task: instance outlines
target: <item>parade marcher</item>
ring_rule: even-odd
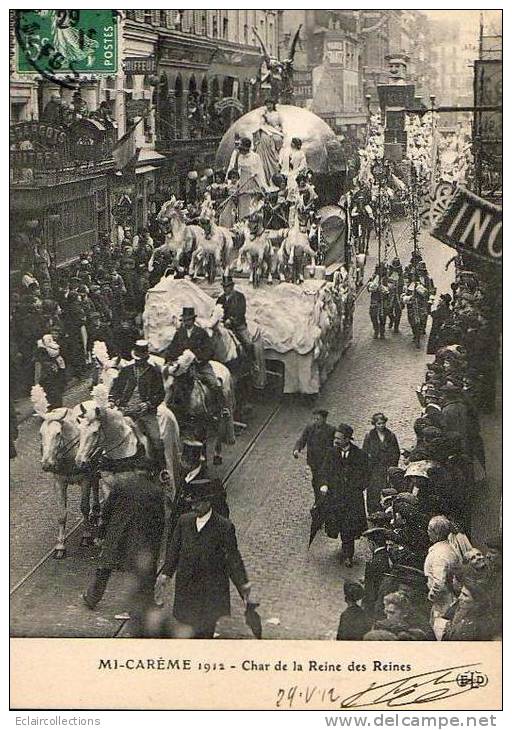
[[[359,603],[363,597],[363,587],[358,583],[347,581],[344,584],[344,596],[347,607],[340,617],[336,640],[360,641],[371,628],[371,620]]]
[[[320,469],[327,450],[332,447],[334,438],[335,428],[327,422],[328,411],[324,409],[315,409],[313,412],[314,418],[314,422],[306,426],[301,435],[295,444],[293,452],[294,458],[298,458],[301,451],[306,447],[307,453],[307,463],[311,470],[312,476],[312,483],[314,495],[314,503],[318,502],[320,494],[319,490],[321,485],[320,478]]]
[[[389,307],[388,311],[389,321],[389,329],[393,328],[395,333],[399,332],[399,328],[403,307],[401,298],[403,293],[404,281],[404,277],[400,259],[396,257],[391,262],[388,267],[388,272],[387,283],[389,290]]]
[[[319,474],[320,490],[325,494],[323,505],[327,535],[332,538],[340,537],[342,542],[341,560],[348,568],[353,566],[354,542],[367,528],[367,524],[363,493],[368,488],[369,474],[368,461],[365,453],[352,443],[353,429],[345,423],[340,423],[335,430],[333,446],[327,450]]]
[[[133,418],[147,437],[149,441],[153,460],[160,469],[165,469],[165,461],[164,450],[156,413],[158,407],[164,399],[165,395],[162,379],[159,369],[149,362],[149,343],[145,340],[139,340],[134,344],[132,352],[133,362],[121,369],[112,386],[109,396],[110,400],[122,410],[124,414]]]
[[[221,385],[214,373],[209,361],[213,358],[213,351],[211,341],[205,329],[196,325],[196,315],[194,307],[183,307],[181,320],[182,324],[177,329],[171,342],[165,351],[165,360],[173,362],[186,350],[190,350],[196,357],[195,369],[198,379],[211,390],[215,399],[219,413],[223,415],[227,408],[223,390]]]
[[[247,327],[246,314],[246,300],[244,294],[234,288],[234,281],[231,275],[224,275],[222,279],[223,294],[219,296],[216,303],[222,306],[224,313],[223,321],[225,326],[234,333],[242,345],[246,354],[252,362],[254,359],[254,348],[251,336]]]
[[[362,448],[367,453],[370,471],[370,479],[366,499],[368,513],[373,512],[379,509],[381,490],[386,487],[388,470],[389,467],[397,467],[400,459],[400,449],[396,436],[387,426],[387,417],[382,413],[374,413],[371,422],[374,428],[365,435]]]
[[[102,546],[99,561],[99,565],[92,580],[82,598],[87,607],[93,610],[103,596],[109,579],[114,570],[118,570],[144,576],[144,585],[140,587],[138,593],[143,605],[133,607],[137,612],[153,606],[153,594],[156,578],[157,563],[164,530],[164,494],[161,486],[148,478],[147,473],[141,470],[118,473],[110,493],[103,505],[100,525],[98,529],[98,538]]]
[[[419,283],[417,276],[413,274],[409,283],[402,296],[402,301],[407,307],[408,320],[413,334],[413,340],[418,350],[420,347],[420,339],[425,330],[428,313],[429,299],[429,293],[426,287]]]
[[[385,325],[389,310],[389,297],[390,291],[388,285],[385,265],[381,264],[380,268],[376,266],[373,277],[369,282],[367,288],[370,293],[370,305],[369,312],[374,331],[374,339],[385,339]]]
[[[190,489],[190,506],[192,510],[180,518],[169,541],[164,565],[158,581],[160,587],[176,574],[176,579],[173,615],[176,622],[175,635],[182,638],[211,639],[214,635],[216,624],[220,617],[230,615],[230,598],[229,581],[232,580],[243,600],[247,602],[251,588],[243,561],[238,548],[234,524],[212,510],[211,500],[214,493],[214,486],[210,480],[202,480]]]
[[[46,394],[50,409],[59,408],[63,406],[63,397],[66,381],[66,366],[63,358],[60,353],[60,347],[51,334],[45,334],[38,342],[38,347],[35,356],[35,373],[34,382],[42,387]]]

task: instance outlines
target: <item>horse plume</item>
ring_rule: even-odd
[[[91,392],[92,397],[96,404],[100,409],[104,409],[108,408],[109,404],[108,395],[108,389],[105,384],[100,383],[93,388]]]
[[[35,413],[42,418],[46,416],[49,410],[49,403],[45,392],[41,385],[37,384],[32,387],[31,392],[31,401],[34,407]]]

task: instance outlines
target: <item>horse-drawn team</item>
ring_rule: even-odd
[[[215,333],[197,325],[195,307],[183,306],[180,324],[166,350],[158,357],[150,354],[148,341],[139,340],[134,343],[131,361],[110,360],[104,343],[95,343],[95,355],[102,368],[98,383],[92,390],[91,398],[75,407],[50,409],[43,389],[39,385],[32,388],[32,400],[36,414],[41,418],[42,469],[53,473],[57,510],[58,533],[54,554],[58,559],[66,556],[65,535],[67,516],[67,486],[78,481],[82,488],[81,510],[85,524],[82,542],[89,545],[100,510],[100,482],[106,488],[116,472],[143,467],[164,483],[169,508],[179,486],[183,445],[188,443],[201,444],[201,459],[206,459],[206,446],[209,429],[215,432],[214,463],[221,463],[222,444],[235,442],[235,413],[240,411],[235,396],[241,392],[236,381],[258,361],[255,351],[259,345],[250,338],[245,317],[246,302],[243,294],[235,290],[233,278],[226,274],[223,278],[223,291],[215,310],[222,310],[225,326],[222,330],[232,344],[232,353],[228,355],[214,317],[212,323]],[[245,362],[249,367],[232,367],[235,360]],[[226,365],[217,358],[226,359]]]

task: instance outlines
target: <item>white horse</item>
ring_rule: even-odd
[[[81,545],[90,545],[92,541],[91,530],[99,518],[100,513],[99,490],[99,474],[94,472],[79,474],[75,468],[75,459],[78,447],[79,436],[78,419],[80,415],[80,405],[70,408],[59,408],[49,411],[49,406],[44,389],[39,385],[32,387],[31,398],[35,412],[43,421],[40,429],[41,441],[41,465],[43,471],[52,473],[54,478],[54,491],[58,531],[54,554],[55,559],[61,559],[66,556],[65,535],[67,519],[67,494],[69,484],[79,484],[81,488],[81,498],[80,507],[84,522],[84,529]]]
[[[198,237],[197,244],[191,258],[189,269],[189,275],[194,279],[202,269],[212,284],[216,277],[217,270],[221,269],[226,275],[229,271],[231,256],[234,249],[233,237],[231,231],[224,227],[218,226],[214,221],[210,221],[210,231],[208,232],[201,228],[202,234]]]
[[[214,464],[222,464],[222,443],[235,444],[234,419],[235,398],[232,377],[228,368],[219,362],[210,359],[209,363],[222,388],[225,402],[228,412],[226,418],[221,417],[217,425],[214,449]],[[201,431],[201,440],[205,441],[208,423],[214,422],[215,410],[215,404],[213,400],[213,393],[196,378],[194,378],[188,402],[184,408],[184,421],[191,419]],[[175,389],[178,379],[188,374],[191,367],[196,361],[195,355],[190,350],[186,350],[172,363],[163,367],[164,386],[166,393],[166,401],[172,403],[175,393]]]
[[[304,280],[304,270],[308,256],[313,263],[315,262],[315,253],[309,243],[307,232],[300,229],[298,218],[282,242],[281,246],[278,253],[278,265],[279,277],[281,281],[290,281],[293,283],[302,283]]]
[[[100,456],[99,469],[103,472],[115,472],[125,468],[137,468],[136,462],[140,454],[146,461],[150,450],[146,439],[131,418],[124,416],[120,410],[109,403],[108,396],[108,388],[100,383],[92,391],[92,399],[80,405],[81,417],[79,424],[79,439],[75,462],[81,470]],[[171,503],[174,496],[177,481],[179,477],[181,447],[180,432],[177,420],[165,403],[161,403],[156,411],[169,479],[166,489],[167,505]]]
[[[155,260],[161,254],[171,253],[175,262],[186,270],[190,264],[190,260],[203,234],[202,228],[197,225],[187,225],[183,208],[183,202],[178,200],[174,196],[163,204],[156,219],[166,233],[166,238],[163,245],[155,249],[148,265],[148,271],[153,271]]]

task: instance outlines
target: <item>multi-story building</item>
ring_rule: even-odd
[[[95,116],[94,124],[84,122],[83,136],[98,130],[95,148],[103,153],[103,159],[91,160],[85,165],[64,155],[58,160],[56,150],[50,150],[53,168],[29,167],[28,159],[34,145],[39,146],[42,129],[21,127],[19,123],[36,119],[46,125],[44,111],[56,95],[66,109],[72,104],[74,89],[50,81],[36,74],[17,75],[12,63],[11,85],[12,159],[12,211],[18,228],[31,221],[32,231],[47,239],[58,263],[65,263],[89,248],[99,237],[116,229],[119,222],[137,229],[147,225],[149,214],[173,191],[182,198],[189,194],[188,172],[200,177],[213,163],[216,149],[223,133],[235,118],[253,107],[255,83],[263,58],[259,42],[252,29],[256,28],[270,55],[278,55],[278,10],[130,10],[121,13],[119,40],[120,66],[114,76],[80,74],[80,93],[89,113]],[[111,145],[128,135],[132,152],[128,166],[116,170]],[[14,50],[14,22],[12,18],[11,41]],[[12,230],[15,236],[24,231]]]

